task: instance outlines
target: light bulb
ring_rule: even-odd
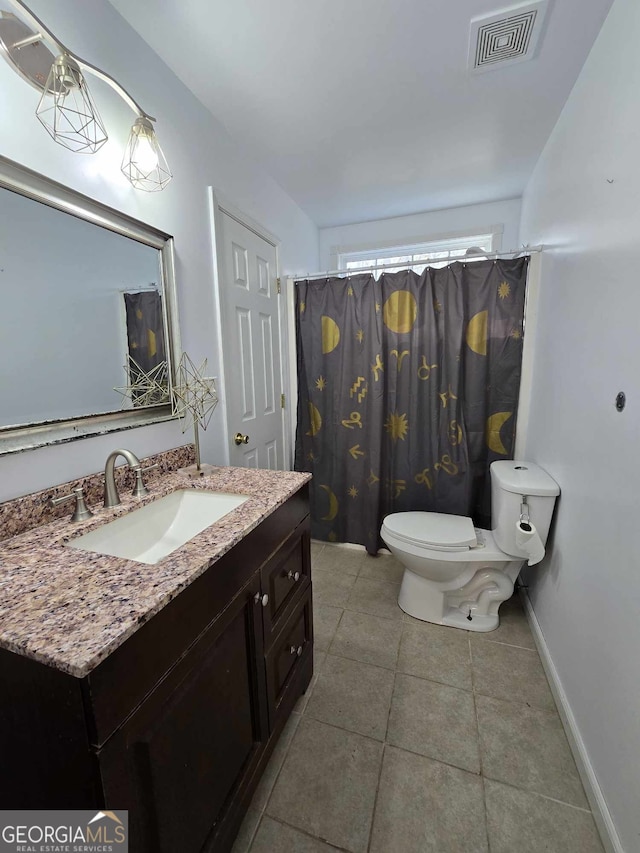
[[[145,134],[139,134],[138,141],[135,151],[135,162],[142,171],[149,173],[157,167],[158,163],[158,155],[149,137]]]

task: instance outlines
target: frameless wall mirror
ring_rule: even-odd
[[[180,351],[172,237],[0,157],[0,455],[165,420],[171,418],[170,385]]]

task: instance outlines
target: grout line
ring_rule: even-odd
[[[276,818],[270,815],[266,815],[270,820],[292,829],[302,835],[315,841],[319,841],[328,846],[334,850],[341,851],[341,853],[352,853],[349,848],[341,847],[329,841],[323,837],[314,835],[308,830],[288,822],[287,820],[281,817]]]
[[[373,830],[375,819],[379,796],[380,786],[383,767],[386,750],[386,742],[383,742],[379,770],[374,799],[373,808],[371,814],[371,819],[368,836],[367,847],[367,853],[370,851],[373,838]]]
[[[471,691],[475,718],[478,754],[484,811],[485,828],[485,832],[487,843],[487,850],[491,853],[491,841],[489,833],[489,827],[486,795],[485,778],[483,762],[483,756],[480,733],[480,725],[476,697],[476,692],[474,688],[474,679],[473,656],[471,638],[469,635],[468,640],[469,664],[471,669],[472,687]]]
[[[551,801],[583,813],[593,815],[591,808],[585,808],[563,800],[546,795],[534,790],[517,785],[489,775],[484,775],[483,778],[502,785],[542,799]]]

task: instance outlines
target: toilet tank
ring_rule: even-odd
[[[492,463],[490,467],[492,503],[492,529],[497,545],[504,553],[514,556],[522,555],[515,544],[516,526],[520,516],[523,496],[526,496],[530,523],[535,526],[543,543],[546,543],[556,498],[560,491],[559,486],[547,472],[534,463],[509,460],[501,460]]]

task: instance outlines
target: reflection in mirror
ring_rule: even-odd
[[[172,364],[179,349],[170,237],[0,158],[0,389],[0,454],[171,417],[169,390]]]

